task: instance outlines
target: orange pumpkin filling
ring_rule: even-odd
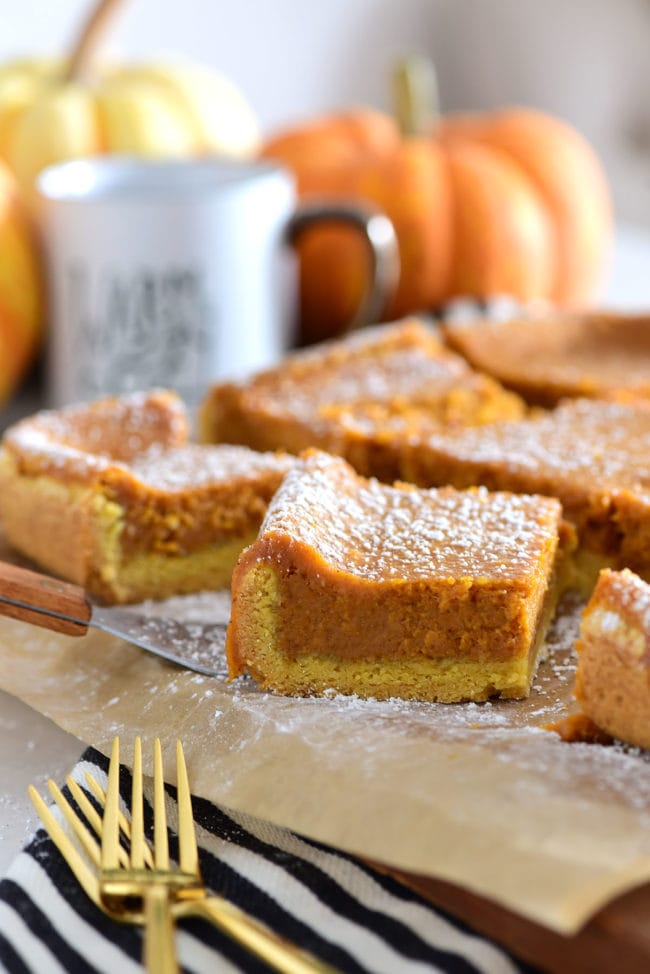
[[[645,748],[650,748],[650,586],[629,570],[617,572],[604,569],[583,614],[579,638],[576,645],[578,653],[575,694],[582,711],[602,731],[614,738]]]

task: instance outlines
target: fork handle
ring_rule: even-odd
[[[144,956],[145,966],[148,974],[179,974],[179,967],[176,959],[175,940],[175,929],[170,907],[168,889],[165,885],[153,883],[147,891],[145,898],[145,929]]]
[[[83,588],[0,560],[0,614],[69,635],[83,635],[87,632],[91,617],[92,608]]]
[[[210,921],[268,964],[271,968],[284,974],[336,974],[335,969],[282,937],[220,896],[211,895],[207,897],[175,904],[173,909],[176,916],[199,916]]]

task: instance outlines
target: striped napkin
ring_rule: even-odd
[[[202,872],[206,885],[297,944],[342,971],[352,974],[424,974],[428,972],[515,974],[534,970],[392,879],[375,871],[354,857],[261,820],[217,806],[195,796],[193,803]],[[0,970],[16,974],[56,974],[60,972],[126,974],[141,972],[142,931],[138,928],[113,922],[88,900],[46,832],[39,830],[13,863],[0,885]],[[176,942],[181,970],[199,974],[269,971],[267,966],[204,920],[183,920],[179,925]],[[91,747],[84,752],[72,775],[83,787],[88,770],[105,786],[109,759]],[[171,856],[176,857],[176,791],[166,785]],[[121,767],[120,788],[128,805],[132,780],[127,768]],[[151,826],[151,805],[145,814]]]

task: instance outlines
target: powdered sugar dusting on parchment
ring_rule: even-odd
[[[337,695],[305,699],[263,693],[251,678],[213,678],[172,666],[118,640],[96,633],[80,639],[57,636],[5,618],[0,627],[0,677],[3,686],[79,737],[105,750],[116,733],[128,745],[138,733],[147,741],[163,735],[168,752],[177,738],[183,741],[194,793],[362,855],[468,886],[534,918],[570,932],[606,900],[630,885],[631,866],[636,883],[650,876],[650,757],[631,748],[567,744],[542,727],[574,709],[572,644],[580,607],[562,604],[552,636],[549,659],[541,664],[529,700],[453,705],[367,700]],[[163,611],[195,619],[209,613],[210,596],[202,595],[150,606],[155,619]]]
[[[151,617],[176,619],[178,622],[211,624],[228,622],[231,602],[229,590],[201,592],[186,596],[172,597],[163,601],[148,600],[137,605],[132,606],[133,610]]]
[[[480,703],[444,704],[408,701],[397,698],[383,701],[339,694],[335,689],[326,692],[323,698],[292,698],[276,696],[260,690],[256,682],[248,676],[240,677],[222,688],[232,697],[238,707],[266,707],[277,713],[279,700],[284,702],[282,722],[299,723],[309,713],[344,716],[362,713],[391,723],[396,720],[422,724],[444,736],[453,737],[458,732],[503,729],[539,730],[543,725],[559,719],[575,707],[572,696],[575,662],[574,642],[578,632],[584,601],[573,593],[564,596],[546,639],[547,657],[540,665],[528,700],[496,700]],[[205,592],[158,601],[149,601],[131,607],[133,611],[147,616],[164,626],[164,619],[198,625],[227,624],[230,611],[230,593],[225,591]],[[223,677],[227,678],[227,665],[223,658]],[[212,678],[197,676],[208,684]]]

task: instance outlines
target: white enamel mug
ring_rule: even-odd
[[[191,406],[197,403],[211,383],[271,365],[290,347],[294,335],[298,282],[296,256],[291,244],[304,228],[319,220],[342,220],[354,224],[367,240],[373,263],[367,298],[352,326],[375,320],[397,276],[397,246],[392,226],[385,216],[356,206],[298,206],[293,178],[287,170],[266,162],[241,163],[217,160],[156,162],[115,157],[103,157],[62,163],[44,170],[37,182],[42,201],[41,224],[48,270],[50,319],[47,364],[48,405],[54,406],[156,386],[176,389]]]

